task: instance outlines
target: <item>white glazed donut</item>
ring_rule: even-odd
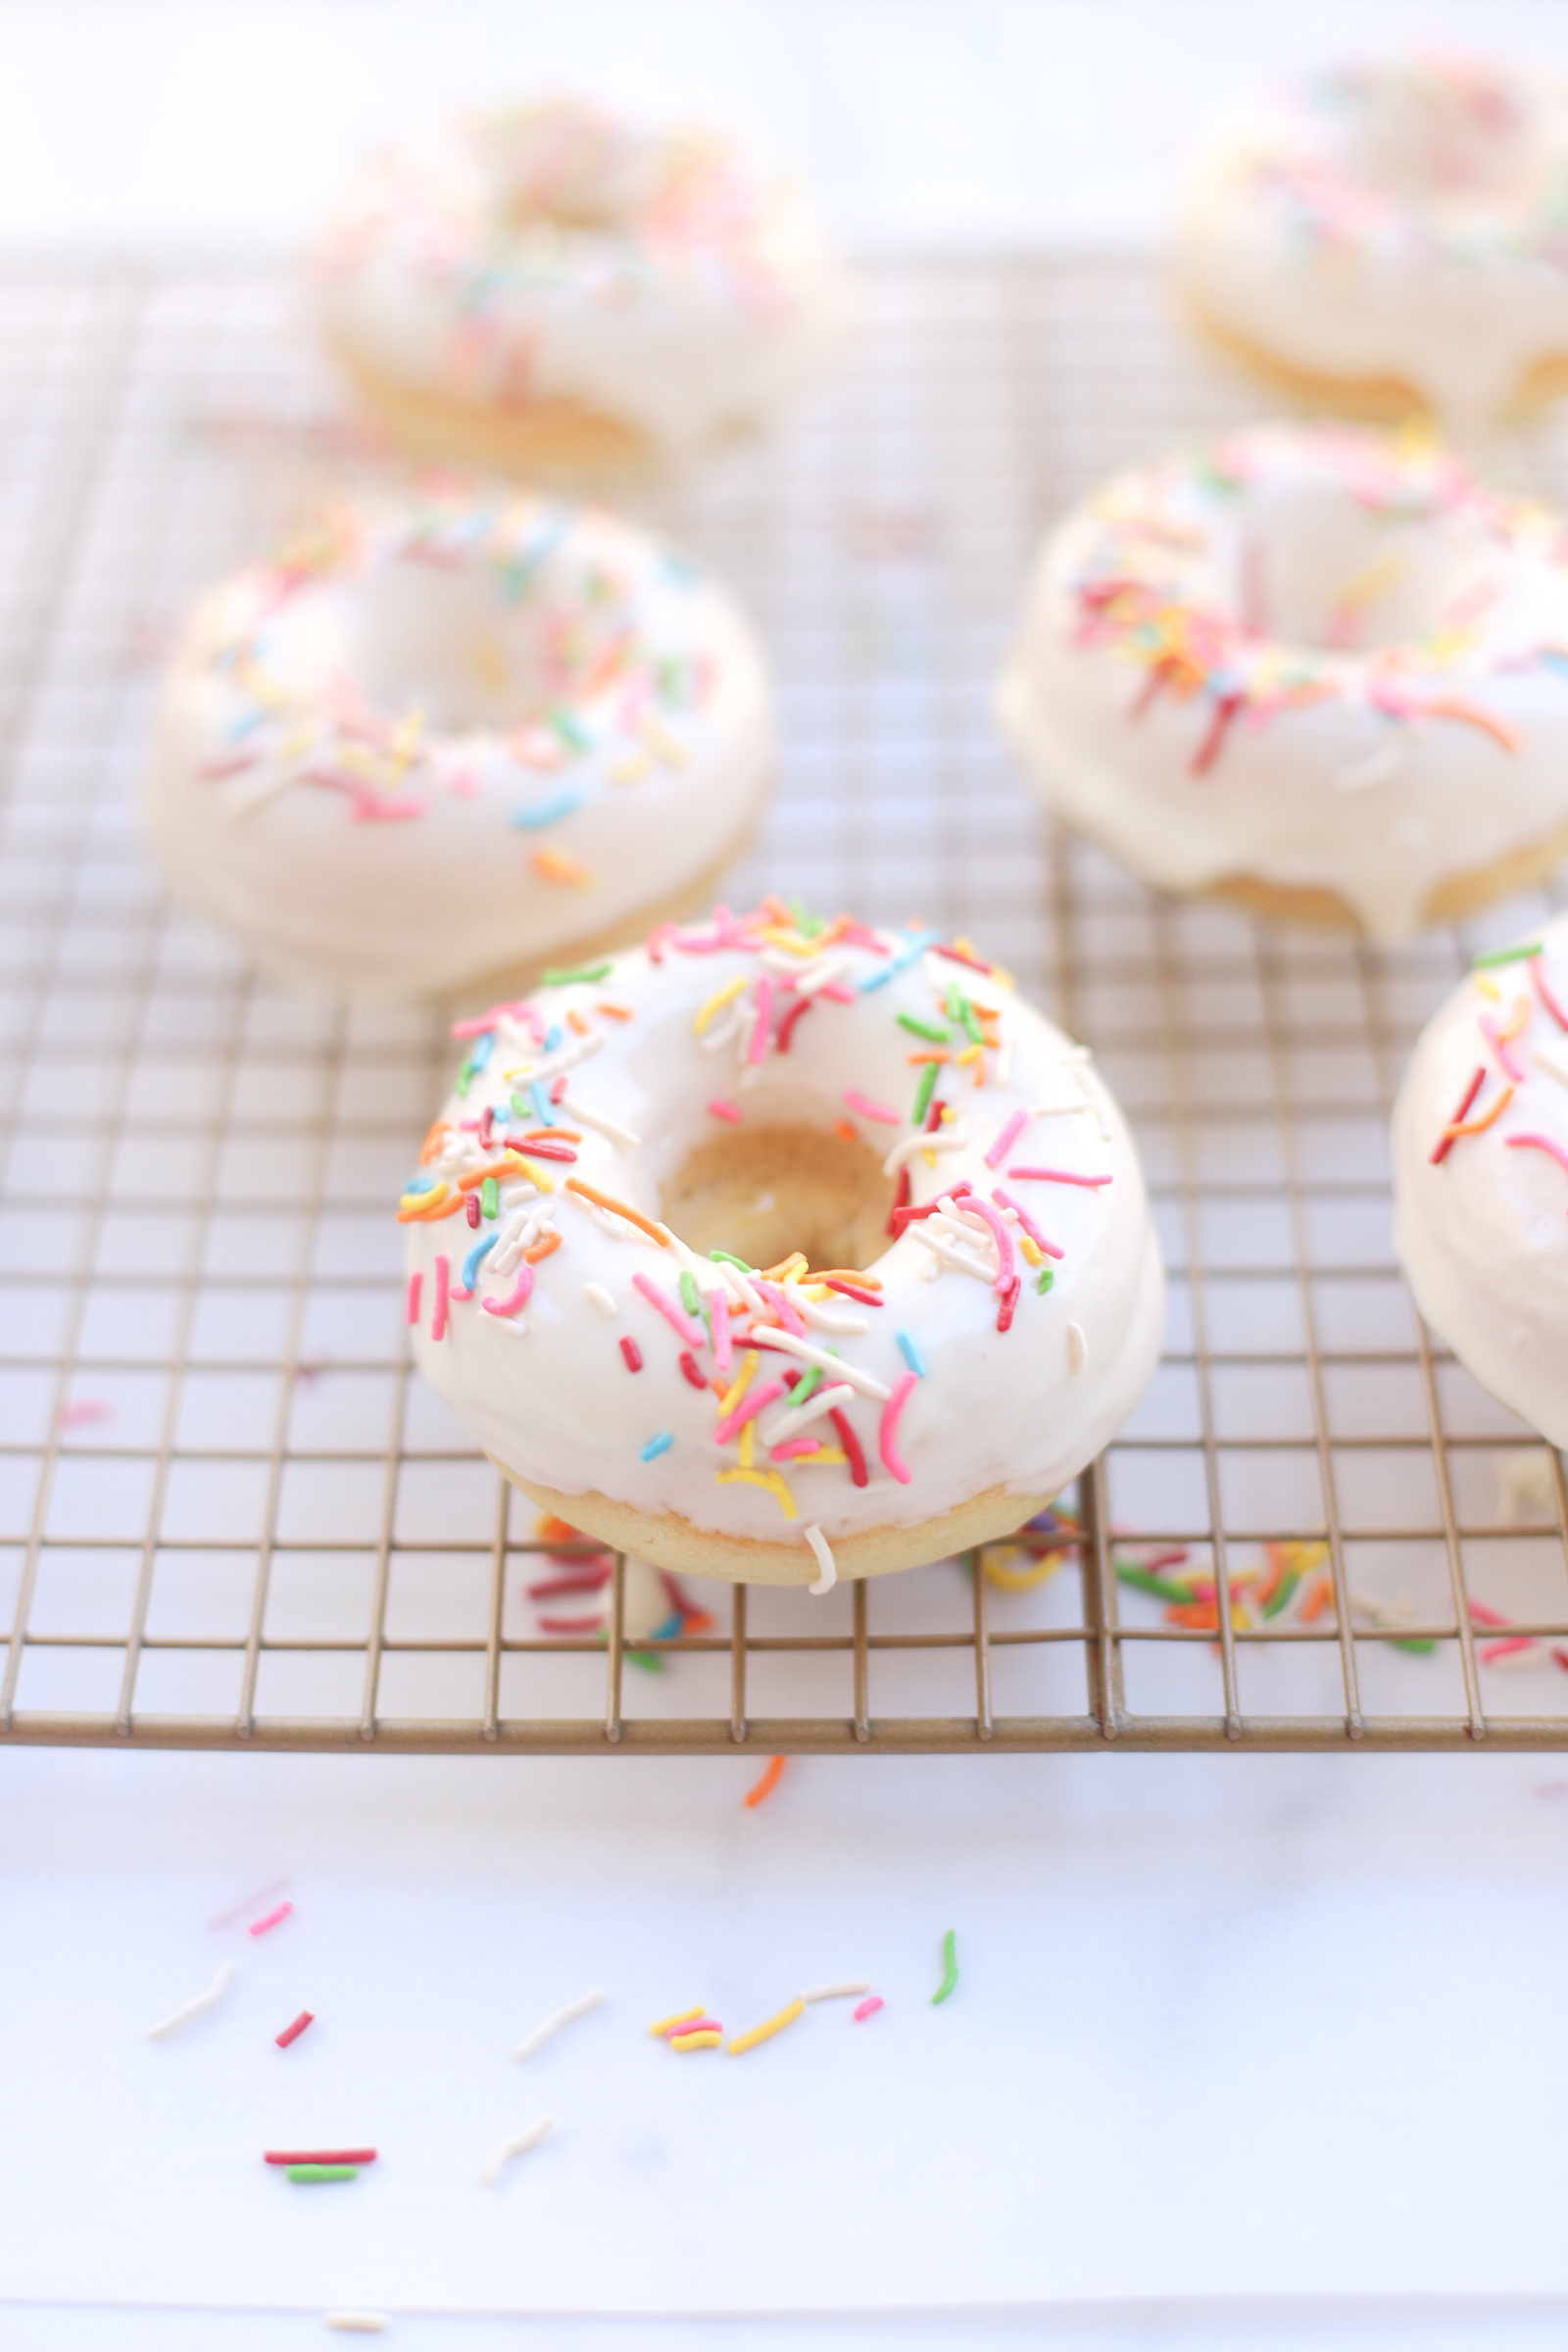
[[[773,412],[813,372],[839,336],[847,308],[844,276],[801,196],[711,133],[640,130],[565,101],[466,118],[372,159],[352,187],[313,263],[314,309],[326,343],[396,435],[433,454],[511,467],[616,466],[682,457]]]
[[[1514,948],[1485,956],[1423,1032],[1393,1111],[1396,1248],[1423,1316],[1482,1385],[1559,1447],[1568,1446],[1568,916],[1560,915]]]
[[[1557,389],[1568,351],[1568,91],[1560,80],[1499,64],[1450,58],[1414,58],[1342,67],[1254,100],[1213,135],[1196,160],[1180,214],[1178,267],[1183,291],[1201,320],[1250,357],[1382,415],[1426,404],[1454,431],[1486,425],[1523,398]]]
[[[525,973],[638,935],[651,920],[700,904],[755,824],[771,766],[771,708],[760,649],[729,594],[682,556],[604,514],[515,495],[485,504],[455,498],[397,508],[344,507],[288,554],[222,586],[196,611],[166,687],[144,797],[146,823],[175,893],[237,931],[264,960],[317,982],[364,993],[441,994],[493,975]]]
[[[1058,526],[1044,548],[999,699],[1004,731],[1062,818],[1167,891],[1220,891],[1258,910],[1305,920],[1354,922],[1380,941],[1457,914],[1545,873],[1568,853],[1568,543],[1555,515],[1482,488],[1422,433],[1275,425],[1118,476]]]
[[[772,902],[754,913],[653,934],[646,947],[462,1026],[470,1051],[398,1214],[408,1227],[409,1310],[419,1368],[507,1475],[552,1514],[662,1566],[747,1581],[814,1583],[909,1566],[1016,1528],[1106,1444],[1152,1374],[1164,1321],[1162,1269],[1133,1143],[1085,1053],[1017,1000],[1004,976],[929,932],[875,932],[842,917],[825,926]],[[827,1376],[792,1404],[788,1384]]]

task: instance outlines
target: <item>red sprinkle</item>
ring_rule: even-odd
[[[958,1200],[974,1190],[969,1180],[962,1180],[947,1193],[921,1206],[901,1205],[894,1210],[894,1234],[897,1239],[909,1223],[926,1219],[935,1214],[940,1206],[942,1197]]]
[[[529,1141],[524,1144],[514,1147],[527,1155],[547,1160],[573,1162],[579,1157],[576,1150],[564,1144]]]
[[[971,955],[950,944],[937,944],[933,950],[938,956],[967,966],[989,976],[993,975],[993,968]]]
[[[909,1170],[906,1165],[901,1169],[894,1205],[889,1217],[887,1231],[896,1240],[904,1228],[901,1220],[910,1213],[909,1206],[912,1189]]]
[[[377,2160],[377,2150],[372,2147],[344,2149],[288,2151],[265,2151],[264,2162],[276,2166],[366,2164]]]
[[[1568,1031],[1568,1018],[1545,979],[1541,956],[1537,955],[1529,959],[1528,970],[1537,994],[1544,1007],[1561,1030]]]
[[[1021,1288],[1021,1278],[1015,1274],[1002,1297],[996,1326],[999,1333],[1005,1333],[1010,1327]]]
[[[620,1338],[619,1347],[628,1370],[635,1373],[643,1369],[643,1358],[637,1343],[630,1335],[625,1335]]]
[[[682,1352],[678,1359],[680,1370],[689,1384],[699,1390],[706,1390],[708,1383],[692,1352],[688,1350]]]
[[[1230,726],[1242,707],[1244,697],[1235,693],[1222,696],[1216,704],[1207,729],[1190,761],[1190,772],[1196,775],[1205,773],[1217,760]]]
[[[470,1191],[466,1198],[466,1222],[470,1228],[477,1228],[480,1222],[480,1199],[477,1191]]]
[[[886,1302],[880,1296],[835,1278],[827,1278],[825,1284],[829,1290],[839,1293],[866,1305],[880,1307]]]
[[[868,1485],[868,1472],[863,1452],[858,1438],[843,1408],[834,1407],[829,1416],[836,1430],[848,1460],[853,1482],[858,1489]]]
[[[926,1120],[924,1133],[934,1133],[941,1125],[946,1106],[945,1102],[938,1097],[930,1104]]]
[[[304,2011],[274,2038],[279,2048],[287,2048],[314,2021],[314,2014],[308,2011]]]
[[[540,1631],[553,1636],[568,1636],[586,1634],[602,1634],[604,1630],[604,1618],[598,1615],[572,1618],[547,1617],[541,1614],[537,1621]]]
[[[813,998],[807,997],[798,1000],[789,1009],[780,1023],[775,1038],[776,1051],[781,1054],[787,1054],[794,1028],[805,1014],[812,1008]]]
[[[1450,1131],[1465,1119],[1485,1082],[1487,1073],[1485,1065],[1476,1068],[1464,1094],[1438,1144],[1429,1155],[1430,1164],[1440,1164],[1447,1155],[1457,1138]]]
[[[536,1602],[600,1590],[612,1574],[612,1566],[608,1562],[602,1565],[587,1563],[577,1572],[541,1580],[525,1588],[528,1599]]]
[[[258,1936],[268,1932],[291,1915],[294,1907],[291,1901],[285,1899],[275,1909],[250,1925],[248,1932],[252,1936]]]

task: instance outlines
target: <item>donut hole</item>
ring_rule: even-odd
[[[1305,475],[1253,485],[1246,495],[1228,588],[1236,609],[1249,631],[1307,650],[1370,652],[1425,638],[1490,602],[1498,569],[1496,545],[1478,517],[1434,508],[1395,514],[1372,509],[1341,480]]]
[[[897,1184],[883,1174],[880,1155],[860,1140],[802,1124],[727,1130],[701,1143],[662,1188],[661,1216],[699,1254],[719,1249],[764,1270],[802,1250],[813,1268],[868,1268],[887,1250],[889,1221]]]
[[[592,600],[568,590],[561,602],[539,593],[511,596],[491,565],[475,561],[441,566],[405,554],[372,567],[356,585],[342,665],[350,684],[374,710],[395,717],[416,707],[436,733],[514,728],[540,718],[556,706],[575,704],[609,649],[625,612],[618,598]]]

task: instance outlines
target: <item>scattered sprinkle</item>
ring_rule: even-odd
[[[294,2021],[275,2036],[277,2047],[284,2048],[290,2046],[306,2030],[314,2021],[314,2014],[307,2010],[301,2012]]]
[[[746,1793],[743,1800],[746,1806],[754,1809],[764,1801],[777,1787],[785,1769],[786,1759],[783,1755],[776,1755],[770,1759],[761,1776]]]
[[[383,2315],[368,2311],[341,2310],[323,2314],[324,2324],[330,2330],[368,2334],[386,2332],[389,2323]]]
[[[886,2005],[882,1996],[873,1994],[857,2006],[853,2013],[853,2022],[863,2022]]]
[[[798,1997],[766,2022],[730,2040],[727,2054],[736,2055],[744,2054],[772,2037],[798,2020],[804,2013],[805,2002]]]
[[[294,1907],[290,1900],[285,1899],[272,1910],[249,1926],[248,1933],[253,1936],[258,1936],[270,1931],[292,1914]]]
[[[264,2153],[264,2163],[275,2167],[323,2166],[348,2166],[357,2168],[377,2160],[377,2150],[373,2147],[342,2149],[281,2151],[270,2150]]]
[[[549,2134],[553,2127],[551,2117],[545,2116],[524,2132],[501,2145],[484,2166],[481,2177],[484,2186],[495,2186],[505,2169],[512,2161],[537,2147]]]
[[[566,2026],[591,2013],[606,2002],[608,1995],[601,1989],[594,1989],[554,2013],[528,2034],[514,2050],[513,2056],[515,2061],[525,2061],[533,2056],[558,2033]]]
[[[932,2005],[944,2003],[955,1989],[958,1980],[958,1969],[956,1931],[949,1929],[944,1937],[944,1973],[942,1981],[932,1997]]]
[[[677,2054],[684,2054],[700,2050],[719,2047],[722,2042],[722,2027],[703,2024],[686,2033],[671,2034],[668,2038],[668,2047]]]
[[[206,1991],[148,2030],[148,2038],[156,2040],[167,2037],[209,2011],[219,2003],[236,1973],[234,1961],[226,1960],[221,1963],[212,1984]]]
[[[653,2037],[665,2037],[674,2029],[704,2018],[706,2014],[706,2004],[699,2003],[680,2012],[674,2013],[652,2024],[648,2030]]]
[[[828,1984],[805,1991],[800,1998],[807,2004],[838,1998],[851,1998],[867,1993],[871,1988],[866,1981],[855,1981]]]
[[[346,2164],[297,2164],[287,2168],[286,2176],[291,2184],[312,2185],[356,2180],[359,2177],[358,2167]]]

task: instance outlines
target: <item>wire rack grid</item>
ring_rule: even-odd
[[[972,933],[1094,1050],[1138,1131],[1172,1275],[1167,1349],[1148,1396],[1044,1538],[828,1595],[690,1587],[677,1631],[617,1557],[583,1622],[562,1633],[528,1587],[592,1579],[594,1547],[550,1542],[409,1369],[390,1200],[446,1080],[450,1049],[434,1017],[290,993],[165,905],[135,840],[133,793],[162,651],[193,592],[258,548],[363,450],[292,321],[287,281],[261,269],[16,271],[0,276],[0,1738],[14,1741],[516,1752],[1057,1749],[1071,1747],[1568,1746],[1568,1508],[1560,1460],[1476,1388],[1420,1327],[1391,1257],[1384,1137],[1392,1088],[1415,1031],[1476,948],[1542,910],[1540,898],[1393,955],[1153,898],[1092,851],[1049,837],[995,740],[988,692],[1032,546],[1045,521],[1109,467],[1176,436],[1247,416],[1250,395],[1183,343],[1141,262],[976,259],[868,267],[852,365],[791,429],[647,506],[741,587],[768,639],[780,679],[785,769],[748,884]],[[1268,1615],[1285,1560],[1313,1564],[1317,1606]],[[1211,1600],[1173,1605],[1157,1568],[1177,1552]],[[1565,479],[1563,452],[1545,438],[1529,454],[1544,482]]]

